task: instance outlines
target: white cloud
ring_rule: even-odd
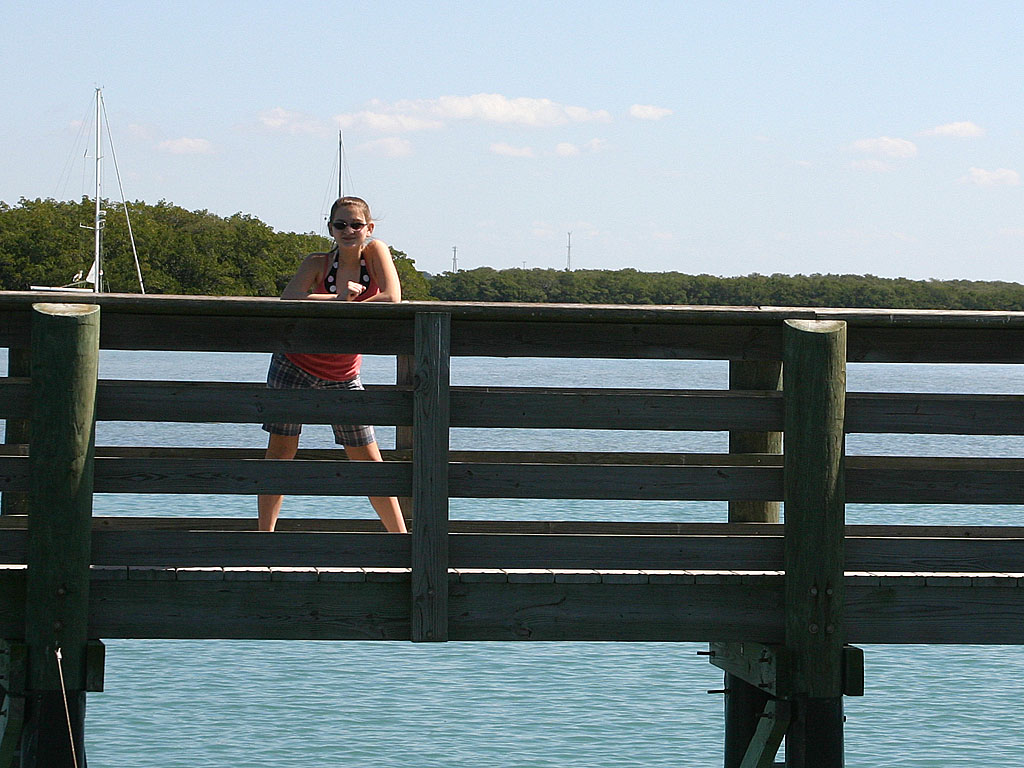
[[[966,176],[960,178],[961,183],[972,184],[978,186],[1016,186],[1020,184],[1020,174],[1013,170],[1002,168],[991,170],[987,170],[971,166]]]
[[[1024,227],[1003,227],[998,230],[998,233],[1003,236],[1018,238],[1024,238]]]
[[[134,123],[127,126],[127,130],[129,135],[134,138],[146,141],[151,141],[156,139],[159,134],[156,128],[151,125]]]
[[[440,128],[448,121],[470,121],[538,127],[548,127],[587,122],[609,122],[612,116],[605,110],[593,110],[580,106],[564,105],[546,98],[510,98],[500,94],[480,94],[468,96],[443,96],[435,99],[403,100],[391,103],[374,100],[365,111],[340,115],[335,118],[343,127],[356,126],[384,132],[402,132]]]
[[[376,111],[363,111],[356,113],[339,115],[334,118],[341,128],[358,128],[381,133],[400,133],[439,128],[443,126],[442,122],[432,119],[427,119],[406,114],[393,114]]]
[[[412,152],[412,144],[407,139],[396,137],[387,137],[360,144],[359,149],[367,151],[373,154],[389,157],[401,157],[410,155]]]
[[[275,107],[259,114],[259,122],[264,128],[274,131],[287,133],[295,135],[325,135],[331,131],[326,124],[312,116]]]
[[[630,107],[629,112],[632,117],[644,120],[660,120],[674,113],[671,109],[649,105],[634,104]]]
[[[538,127],[546,127],[562,125],[572,122],[610,122],[610,114],[604,110],[593,111],[582,107],[563,105],[546,98],[531,98],[527,97],[509,98],[500,94],[477,94],[470,96],[444,96],[426,103],[426,108],[442,118],[511,124]]]
[[[535,151],[530,147],[518,147],[510,145],[506,143],[496,143],[491,145],[490,150],[494,153],[503,156],[525,158],[531,158],[535,157]]]
[[[963,121],[944,124],[922,132],[922,135],[947,136],[968,138],[982,136],[985,132],[984,128],[970,121]]]
[[[917,147],[913,142],[903,139],[883,136],[876,138],[862,139],[854,142],[848,146],[850,150],[863,154],[879,157],[902,159],[914,157],[917,153]]]
[[[555,154],[562,157],[571,157],[580,155],[583,151],[594,153],[603,151],[607,148],[608,144],[605,139],[594,138],[582,145],[582,147],[568,142],[562,142],[556,145]]]
[[[193,154],[209,154],[213,152],[212,144],[207,139],[187,138],[182,138],[164,141],[158,144],[158,149],[163,152],[182,155]]]
[[[852,161],[850,165],[852,169],[871,172],[887,172],[893,169],[891,165],[885,162],[876,158],[864,158],[858,160]]]

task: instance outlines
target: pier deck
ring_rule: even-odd
[[[0,293],[0,345],[11,349],[8,378],[0,379],[0,417],[7,420],[6,443],[0,450],[0,632],[8,649],[0,675],[12,713],[24,703],[25,717],[8,717],[0,768],[20,734],[46,728],[31,713],[54,705],[62,683],[48,654],[62,647],[73,709],[102,684],[101,638],[276,638],[280,639],[700,641],[727,675],[726,768],[770,765],[783,736],[791,767],[842,765],[842,696],[863,693],[863,660],[854,643],[1024,643],[1024,527],[845,526],[844,504],[1024,504],[1024,458],[844,456],[846,433],[1024,435],[1024,395],[846,392],[846,361],[1024,363],[1024,313],[877,311],[791,308],[597,307],[415,303],[358,305],[250,299],[99,296],[93,309],[74,305],[83,298],[26,294]],[[353,392],[279,392],[249,383],[96,380],[98,348],[165,350],[359,352],[398,356],[397,384]],[[335,451],[305,451],[293,462],[268,461],[254,450],[91,446],[88,425],[104,421],[371,423],[398,427],[398,445],[383,464],[348,463]],[[398,495],[412,522],[409,536],[383,535],[376,521],[288,520],[274,536],[254,532],[251,521],[203,518],[93,518],[91,493],[223,494]],[[729,390],[450,386],[451,356],[729,360]],[[678,454],[551,451],[449,451],[452,427],[723,431],[731,434],[728,454]],[[447,503],[454,498],[727,500],[729,523],[451,521]]]

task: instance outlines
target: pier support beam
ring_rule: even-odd
[[[784,321],[785,484],[785,645],[792,658],[793,713],[786,738],[787,768],[841,768],[843,764],[843,648],[845,495],[844,478],[844,428],[846,377],[846,323],[841,321]]]
[[[738,677],[725,673],[725,745],[724,768],[740,768],[741,764],[767,705],[768,697],[764,692]],[[729,389],[734,390],[779,390],[782,386],[782,361],[729,361]],[[778,432],[729,432],[729,450],[730,454],[745,453],[782,453],[782,434]],[[779,522],[780,504],[776,501],[729,501],[728,522],[775,523]]]
[[[84,765],[84,731],[93,477],[94,433],[100,311],[97,305],[35,304],[32,317],[32,407],[26,586],[25,641],[28,648],[28,677],[21,768]]]

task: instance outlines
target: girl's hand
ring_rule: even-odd
[[[359,283],[354,281],[348,281],[345,300],[349,302],[353,300],[365,291],[365,287]]]

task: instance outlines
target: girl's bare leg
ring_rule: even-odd
[[[282,503],[283,498],[282,494],[264,494],[258,496],[258,530],[267,532],[274,531]],[[297,451],[300,436],[287,436],[270,434],[265,459],[293,459]]]
[[[381,520],[388,532],[397,533],[407,533],[405,521],[396,497],[369,497],[369,501]],[[344,446],[350,460],[357,461],[383,461],[378,445],[376,441],[366,446]]]

